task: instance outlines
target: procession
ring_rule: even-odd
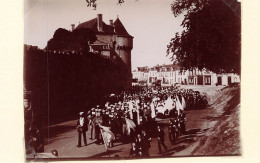
[[[87,139],[95,139],[97,144],[104,145],[107,150],[113,148],[113,142],[118,141],[131,144],[131,148],[129,151],[129,157],[149,157],[150,140],[156,136],[158,143],[158,153],[162,154],[162,146],[166,152],[167,151],[167,147],[164,142],[164,137],[168,136],[171,143],[170,145],[174,145],[180,136],[185,134],[185,124],[186,122],[185,111],[193,108],[202,109],[206,106],[207,102],[206,97],[201,95],[197,92],[191,90],[179,89],[176,87],[146,87],[135,86],[131,90],[122,92],[117,94],[110,94],[107,98],[107,102],[96,106],[85,112],[83,111],[79,113],[79,117],[77,125],[78,137],[78,142],[77,146],[78,148],[82,147],[81,139],[83,135],[84,145],[87,146]],[[156,118],[169,119],[168,126],[168,134],[164,133],[163,126],[157,124]],[[90,132],[90,138],[86,138],[86,132]]]

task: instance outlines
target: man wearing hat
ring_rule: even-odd
[[[83,138],[85,146],[87,146],[86,133],[86,132],[88,129],[88,119],[84,117],[84,112],[80,112],[79,114],[80,116],[77,122],[78,138],[78,146],[76,146],[80,148],[81,146],[81,136],[83,133]]]
[[[88,123],[90,131],[90,139],[94,139],[94,130],[95,126],[94,121],[94,115],[93,117],[90,113],[88,116],[88,120],[89,122]]]

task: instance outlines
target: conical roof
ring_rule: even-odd
[[[114,23],[115,33],[118,35],[127,36],[131,36],[132,37],[127,31],[123,25],[119,18],[117,18]]]

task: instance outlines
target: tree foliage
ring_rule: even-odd
[[[52,124],[75,118],[78,116],[78,112],[82,111],[86,111],[98,104],[103,104],[105,101],[105,95],[124,89],[127,81],[127,68],[122,65],[116,63],[112,60],[101,55],[87,52],[77,51],[70,51],[48,50],[48,51],[25,46],[24,51],[24,84],[27,90],[32,91],[32,106],[34,111],[35,121],[38,125],[48,124]]]
[[[53,36],[54,37],[50,39],[47,44],[48,50],[80,50],[85,51],[87,52],[89,48],[89,42],[92,42],[96,40],[96,36],[92,30],[91,29],[83,28],[76,29],[72,31],[72,32],[65,29],[60,28],[56,30]]]
[[[172,54],[171,58],[173,62],[179,64],[184,69],[198,68],[201,69],[205,68],[217,73],[227,73],[232,72],[240,74],[241,48],[241,20],[239,16],[234,13],[228,5],[222,0],[176,0],[172,5],[172,11],[175,17],[179,16],[181,14],[185,14],[184,19],[181,25],[184,29],[181,33],[176,33],[167,47],[167,55]]]
[[[95,9],[96,11],[97,5],[97,0],[86,0],[87,6],[88,7],[92,7],[94,11]],[[120,5],[124,3],[124,0],[117,0],[117,4]]]

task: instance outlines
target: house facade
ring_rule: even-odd
[[[232,83],[239,83],[240,81],[240,76],[236,74],[232,73],[224,74],[217,74],[212,72],[205,69],[201,70],[196,69],[183,71],[183,69],[182,71],[178,65],[169,64],[171,65],[159,65],[149,68],[146,67],[145,72],[143,71],[143,67],[138,67],[137,70],[133,71],[133,79],[137,79],[139,81],[143,81],[145,80],[148,85],[152,85],[153,83],[158,82],[162,85],[168,86],[176,84],[189,85],[210,85],[208,86],[221,85],[226,86],[231,84]]]

